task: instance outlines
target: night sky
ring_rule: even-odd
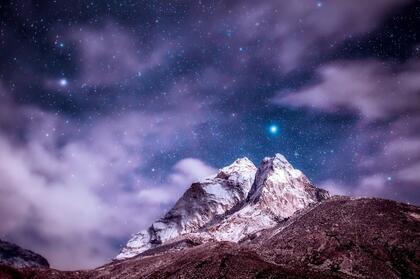
[[[47,257],[53,267],[68,269],[94,267],[109,261],[132,234],[145,227],[172,205],[193,180],[209,175],[238,158],[246,156],[257,164],[265,157],[281,153],[317,185],[338,194],[381,197],[417,204],[420,200],[420,2],[407,0],[369,0],[335,1],[325,0],[203,1],[0,1],[0,237],[36,251]]]

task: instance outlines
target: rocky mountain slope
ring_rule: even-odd
[[[258,237],[248,242],[250,245],[244,244],[252,249],[258,250],[259,255],[270,262],[291,267],[307,266],[323,271],[327,270],[340,272],[354,277],[377,278],[419,278],[420,274],[420,208],[392,201],[372,198],[356,199],[345,197],[338,197],[316,205],[280,224],[275,228],[264,232]]]
[[[0,240],[0,265],[5,265],[14,267],[18,268],[27,267],[49,267],[49,264],[47,260],[41,256],[29,250],[24,249],[14,244],[4,241]]]
[[[272,228],[264,230],[238,243],[221,241],[198,243],[185,238],[177,243],[164,244],[146,251],[139,255],[128,259],[114,262],[94,270],[73,272],[62,272],[50,269],[37,269],[3,270],[3,278],[59,279],[64,278],[98,279],[113,278],[129,279],[136,278],[302,278],[420,278],[420,207],[403,204],[392,201],[372,198],[354,199],[346,197],[334,197],[301,210]],[[16,277],[5,277],[12,274]]]

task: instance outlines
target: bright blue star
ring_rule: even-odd
[[[63,78],[59,80],[59,85],[63,87],[65,87],[68,83],[67,79]]]
[[[273,124],[271,126],[270,124],[268,131],[269,129],[269,133],[273,135],[277,135],[278,134],[280,130],[278,126],[279,125]]]

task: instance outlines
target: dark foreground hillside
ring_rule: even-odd
[[[16,268],[35,267],[49,267],[49,263],[44,257],[29,250],[24,249],[14,244],[1,240],[0,241],[0,266],[2,265],[11,266]]]
[[[74,272],[63,272],[45,268],[33,268],[19,269],[1,267],[0,278],[103,278],[244,278],[420,278],[420,207],[379,199],[353,199],[345,197],[336,197],[306,209],[283,221],[275,228],[263,231],[238,244],[227,242],[213,242],[201,244],[192,239],[186,238],[148,251],[133,258],[114,262],[94,270]]]

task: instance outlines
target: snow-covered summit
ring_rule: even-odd
[[[290,182],[294,179],[304,176],[301,171],[294,169],[282,154],[277,154],[273,157],[268,157],[264,158],[257,172],[255,181],[251,190],[248,200],[254,203],[262,196],[267,189],[266,185],[269,183],[269,186],[276,188],[276,186],[282,184]]]
[[[259,204],[263,207],[269,210],[278,217],[288,217],[298,209],[302,208],[310,203],[322,200],[329,196],[326,191],[316,188],[300,170],[294,169],[291,165],[282,154],[277,154],[273,157],[267,157],[263,159],[262,163],[257,172],[255,181],[247,199],[250,204]]]
[[[129,258],[151,248],[170,241],[184,237],[193,237],[203,241],[220,240],[237,242],[258,231],[275,226],[280,221],[312,203],[318,202],[329,197],[328,192],[314,187],[302,172],[295,169],[281,154],[277,154],[273,157],[264,158],[258,170],[250,160],[246,158],[237,159],[233,164],[219,170],[217,174],[213,176],[192,184],[171,210],[147,229],[136,234],[117,257],[117,259]]]
[[[268,157],[264,158],[256,174],[254,182],[246,200],[243,205],[234,212],[219,222],[207,228],[206,233],[212,239],[237,242],[244,238],[261,230],[275,226],[280,221],[292,215],[298,210],[302,209],[310,204],[318,202],[329,197],[329,195],[327,191],[314,187],[302,172],[296,169],[280,154],[277,154],[273,157]]]

